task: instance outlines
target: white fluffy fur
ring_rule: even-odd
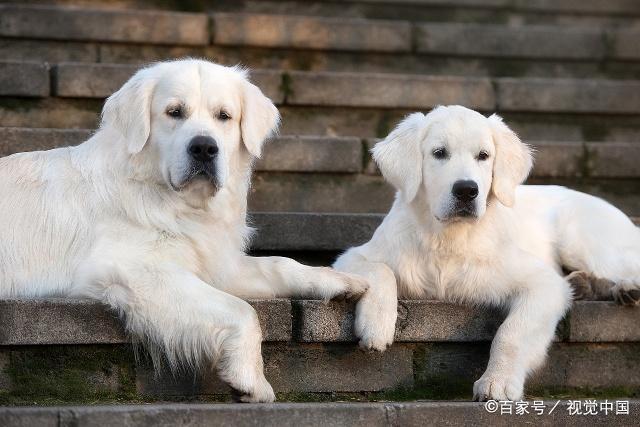
[[[0,159],[0,298],[61,296],[88,297],[105,302],[123,315],[129,331],[163,351],[172,367],[182,364],[217,366],[220,376],[241,393],[244,401],[272,401],[275,395],[263,374],[260,327],[254,308],[238,297],[257,298],[308,296],[331,298],[341,293],[359,294],[367,288],[365,280],[326,268],[307,267],[284,257],[253,258],[243,253],[250,230],[245,223],[251,160],[261,152],[263,142],[277,127],[279,115],[273,103],[246,79],[244,71],[197,60],[184,60],[158,64],[142,70],[106,101],[101,127],[89,140],[79,146],[42,152],[22,153]],[[209,135],[218,142],[217,187],[206,179],[185,180],[190,169],[186,146],[195,135]],[[182,103],[186,118],[176,119],[166,115],[167,107]],[[232,117],[225,121],[218,117],[222,108]]]
[[[348,251],[337,260],[334,266],[343,271],[359,273],[368,277],[372,286],[357,306],[356,330],[364,347],[383,350],[394,338],[396,314],[396,294],[401,298],[437,299],[455,302],[506,307],[509,314],[494,338],[487,370],[474,386],[474,399],[522,399],[526,376],[542,364],[557,324],[571,303],[572,294],[569,284],[562,276],[562,269],[584,271],[627,288],[640,288],[640,232],[624,214],[601,199],[557,186],[521,186],[532,165],[530,149],[495,115],[487,118],[463,106],[437,107],[426,116],[420,113],[411,114],[386,139],[375,146],[373,155],[383,174],[399,190],[393,206],[369,242]],[[475,201],[475,218],[455,216],[452,185],[462,179],[478,182],[479,194]],[[450,155],[445,159],[435,159],[433,151],[444,146]],[[486,161],[477,160],[482,149],[490,156]]]

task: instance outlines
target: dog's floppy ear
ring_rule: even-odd
[[[421,142],[424,137],[426,126],[424,113],[413,113],[404,119],[384,140],[376,144],[372,150],[373,157],[383,175],[402,195],[407,203],[411,202],[416,196],[422,182],[422,168],[423,158],[421,150]]]
[[[140,153],[150,136],[151,118],[151,99],[157,80],[148,69],[142,69],[132,77],[116,92],[106,100],[102,113],[101,127],[109,126],[119,131],[127,142],[127,149],[130,154]]]
[[[279,112],[271,100],[264,95],[258,87],[245,80],[243,83],[243,90],[241,128],[242,139],[246,147],[250,154],[258,158],[261,156],[263,143],[277,129],[280,119]]]
[[[515,191],[518,185],[522,184],[526,179],[533,165],[533,160],[531,148],[520,140],[516,134],[505,124],[500,116],[493,114],[488,118],[492,131],[496,151],[493,168],[492,192],[501,203],[508,207],[512,207],[515,202]]]

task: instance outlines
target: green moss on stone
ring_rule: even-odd
[[[535,398],[554,399],[568,399],[591,398],[599,399],[622,398],[640,398],[640,387],[602,387],[598,388],[582,387],[544,387],[540,386],[536,387],[527,388],[526,397],[530,400]]]
[[[292,82],[292,78],[290,74],[285,71],[282,75],[279,89],[283,94],[283,103],[287,104],[287,100],[294,95]]]
[[[5,373],[10,380],[10,389],[0,394],[0,402],[15,403],[26,402],[42,404],[65,402],[69,403],[74,402],[80,403],[112,401],[130,401],[136,399],[135,386],[135,361],[130,346],[86,346],[80,347],[49,346],[41,348],[32,348],[9,351],[9,362],[5,369]]]

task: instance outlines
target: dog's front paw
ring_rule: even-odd
[[[327,299],[332,299],[337,298],[351,300],[358,299],[369,290],[369,283],[364,277],[354,274],[340,272],[327,267],[321,267],[325,279],[322,287],[322,291]]]
[[[615,284],[611,289],[611,293],[615,301],[619,304],[629,306],[635,306],[640,305],[640,286],[636,283],[629,281],[622,281]]]
[[[511,376],[507,376],[485,373],[481,378],[474,383],[473,392],[473,400],[477,401],[498,400],[505,400],[515,401],[523,399],[524,389],[524,380]]]
[[[575,271],[566,276],[566,279],[569,283],[572,289],[573,293],[573,300],[593,300],[593,291],[591,282],[592,278],[590,274],[584,271]]]
[[[372,293],[367,293],[362,297],[357,306],[356,310],[355,333],[359,340],[359,344],[362,349],[366,350],[385,351],[393,342],[396,328],[397,312],[397,298],[384,299],[379,296]]]
[[[258,382],[260,383],[248,390],[242,391],[232,386],[232,398],[235,402],[250,403],[270,403],[275,401],[275,394],[270,384],[266,380]]]

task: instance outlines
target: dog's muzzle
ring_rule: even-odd
[[[216,162],[219,150],[217,143],[212,137],[206,136],[196,136],[190,142],[187,148],[190,161],[189,167],[184,177],[182,187],[196,179],[205,179],[212,183],[215,187],[219,186],[216,167]]]
[[[480,192],[477,183],[472,180],[460,180],[455,182],[452,188],[452,192],[455,202],[452,214],[452,217],[476,217],[476,211],[475,200]]]

